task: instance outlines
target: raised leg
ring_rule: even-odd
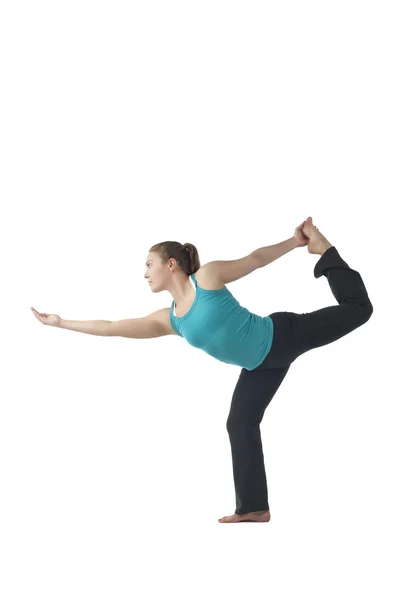
[[[265,360],[257,369],[276,368],[290,364],[300,355],[310,350],[330,343],[339,339],[367,322],[372,314],[373,308],[360,273],[350,268],[348,264],[341,258],[335,246],[330,246],[323,254],[315,266],[314,276],[318,278],[325,275],[333,294],[339,305],[327,307],[308,313],[279,312],[270,315],[274,322],[274,337],[271,350]]]

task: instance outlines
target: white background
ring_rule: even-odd
[[[395,218],[399,196],[399,23],[396,2],[191,2],[17,2],[3,2],[0,15],[1,87],[1,170],[2,360],[0,422],[0,546],[2,571],[0,593],[3,600],[49,599],[224,598],[312,599],[399,598],[397,576],[399,540],[398,223]],[[231,260],[292,237],[295,227],[309,216],[350,265],[361,273],[375,311],[367,324],[334,343],[307,353],[296,361],[267,409],[261,426],[271,514],[270,524],[219,524],[218,518],[235,512],[232,466],[226,420],[240,368],[220,362],[175,336],[145,340],[99,337],[43,326],[34,318],[29,306],[73,320],[114,320],[143,316],[172,303],[168,292],[153,294],[143,276],[149,247],[167,239],[196,245],[202,265],[211,260]],[[243,306],[262,316],[278,311],[306,312],[335,304],[326,279],[312,276],[317,257],[301,247],[228,287]]]

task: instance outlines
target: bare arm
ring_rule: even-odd
[[[159,337],[169,334],[162,320],[155,313],[142,318],[135,318],[116,321],[95,320],[93,321],[81,321],[61,320],[59,327],[70,330],[100,336],[115,336],[140,339]]]
[[[298,247],[298,243],[294,237],[292,237],[280,243],[265,247],[260,248],[251,253],[251,255],[256,257],[260,267],[264,267],[292,250]]]
[[[110,335],[110,327],[112,323],[111,321],[103,320],[98,320],[78,321],[61,319],[59,324],[57,327],[83,333],[95,335],[100,336],[106,336]]]
[[[159,337],[176,333],[172,327],[169,316],[170,308],[165,308],[156,311],[145,317],[139,318],[128,319],[112,322],[110,326],[109,325],[108,335],[140,339]]]
[[[228,261],[211,261],[202,267],[203,271],[208,271],[209,275],[213,274],[216,281],[223,285],[239,279],[248,275],[257,269],[265,266],[290,251],[299,246],[299,242],[294,237],[277,244],[260,248],[256,250],[244,257],[236,260]]]
[[[116,336],[134,338],[149,338],[160,337],[166,335],[177,335],[170,321],[170,308],[168,307],[156,311],[145,317],[139,318],[128,319],[117,321],[96,320],[84,321],[77,321],[61,319],[58,315],[54,314],[40,313],[32,307],[31,308],[35,316],[42,324],[84,333],[101,336]]]

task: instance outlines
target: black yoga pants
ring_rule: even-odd
[[[292,362],[302,354],[312,349],[326,345],[348,334],[368,321],[374,311],[360,273],[352,269],[340,256],[335,246],[331,246],[321,256],[314,268],[314,276],[318,278],[324,275],[338,304],[317,310],[310,313],[277,312],[269,315],[273,319],[274,327],[273,341],[270,352],[259,366],[252,370],[242,369],[233,394],[230,410],[226,425],[231,445],[236,502],[236,514],[269,510],[268,494],[260,430],[260,425],[266,408],[277,391],[287,373]]]

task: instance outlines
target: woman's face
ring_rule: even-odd
[[[163,265],[161,261],[161,257],[156,253],[149,253],[146,260],[146,266],[145,277],[148,281],[148,285],[152,291],[162,291],[165,287],[166,281],[169,276],[168,263]]]

